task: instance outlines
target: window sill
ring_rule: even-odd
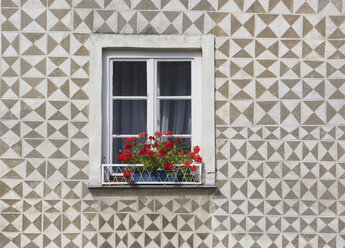
[[[213,184],[193,185],[162,185],[164,184],[156,185],[109,185],[111,186],[93,184],[89,184],[88,187],[90,189],[159,189],[163,190],[168,189],[215,189],[218,187],[217,186]]]

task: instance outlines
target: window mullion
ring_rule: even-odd
[[[149,59],[147,62],[147,132],[149,135],[153,135],[154,131],[155,116],[154,116],[155,96],[155,78],[154,74],[155,72],[154,63],[154,59]]]
[[[112,99],[114,79],[113,74],[113,61],[111,60],[109,60],[109,70],[108,77],[109,77],[107,81],[109,82],[108,87],[108,111],[107,115],[109,119],[108,120],[108,131],[107,135],[108,139],[108,146],[107,144],[108,150],[106,156],[106,160],[108,164],[112,163],[111,157],[112,151],[112,147],[113,143],[112,140],[113,120],[113,101]]]
[[[202,123],[198,118],[202,110],[200,107],[202,106],[201,93],[202,85],[200,85],[201,81],[200,72],[198,69],[200,65],[200,58],[195,58],[191,63],[191,93],[192,97],[191,108],[191,116],[192,138],[191,145],[193,146],[197,144],[201,144],[201,133]]]

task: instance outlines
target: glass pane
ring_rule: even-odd
[[[113,154],[111,154],[112,162],[113,163],[121,163],[121,161],[116,160],[116,156],[122,153],[118,150],[123,150],[124,143],[124,139],[122,138],[114,138],[113,141]]]
[[[122,162],[118,160],[116,160],[116,156],[120,154],[124,150],[124,138],[113,138],[113,154],[111,154],[112,161],[113,162],[111,163],[118,164]],[[131,142],[129,143],[133,146],[136,143],[142,142],[146,142],[144,141],[146,140],[137,138],[135,142]],[[120,151],[121,149],[121,152]]]
[[[113,62],[113,96],[146,96],[147,92],[146,90],[147,88],[146,62],[120,61]]]
[[[191,100],[160,100],[158,105],[159,111],[158,122],[157,124],[163,134],[167,131],[171,131],[175,134],[191,134]]]
[[[113,134],[127,134],[136,135],[141,132],[146,132],[147,126],[147,115],[146,100],[113,100]]]
[[[179,61],[181,62],[158,62],[158,96],[191,96],[191,61],[183,61],[185,62]]]

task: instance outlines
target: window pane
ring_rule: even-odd
[[[113,163],[121,163],[121,161],[116,160],[116,156],[120,154],[121,152],[118,150],[123,150],[124,143],[123,138],[114,138],[113,141],[113,153],[111,154],[112,162]]]
[[[191,100],[159,100],[159,113],[157,126],[160,127],[160,131],[164,133],[167,131],[171,131],[175,134],[191,134]]]
[[[147,92],[146,91],[147,87],[146,62],[115,61],[117,62],[113,62],[113,96],[146,96]]]
[[[185,62],[179,61],[181,62],[158,62],[158,96],[191,96],[191,61],[183,61]]]
[[[147,115],[146,100],[113,100],[113,134],[129,134],[136,135],[141,132],[146,132],[147,126]]]

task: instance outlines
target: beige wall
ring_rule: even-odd
[[[173,0],[169,1],[149,0],[1,0],[1,70],[0,95],[0,247],[343,247],[345,243],[345,76],[345,6],[341,0],[269,0]],[[89,68],[89,37],[91,33],[215,35],[216,81],[217,191],[197,190],[98,190],[90,191],[87,187],[88,174]]]

